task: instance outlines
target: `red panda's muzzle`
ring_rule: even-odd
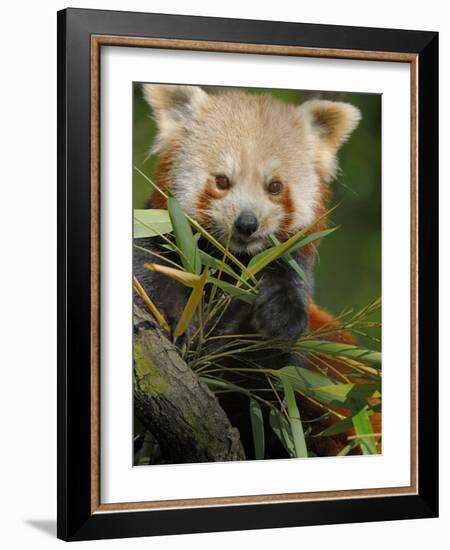
[[[257,218],[253,211],[249,210],[243,210],[239,215],[234,224],[234,228],[237,233],[237,235],[245,240],[252,236],[257,230],[259,226],[259,223]]]

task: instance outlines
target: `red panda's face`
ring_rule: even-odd
[[[280,102],[268,95],[252,95],[239,92],[231,92],[209,95],[198,87],[176,86],[144,85],[144,94],[154,111],[159,131],[154,151],[164,155],[167,169],[164,179],[187,213],[204,225],[223,243],[229,242],[232,251],[253,255],[266,246],[270,235],[283,239],[313,222],[321,205],[323,186],[333,178],[336,170],[336,150],[359,121],[359,111],[351,105],[324,101],[309,101],[299,107]]]
[[[213,109],[182,134],[188,142],[174,152],[173,179],[173,191],[186,211],[204,225],[224,243],[229,239],[231,249],[236,252],[254,254],[265,247],[271,234],[276,234],[280,239],[313,221],[319,183],[315,170],[308,136],[303,136],[301,126],[292,125],[284,129],[275,123],[272,113],[268,113],[267,120],[257,120],[253,113],[239,114],[239,109],[226,113]],[[296,145],[300,140],[303,151],[299,156]],[[247,115],[248,121],[242,120]]]

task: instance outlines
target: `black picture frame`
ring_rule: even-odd
[[[78,9],[58,11],[58,527],[57,537],[66,540],[79,540],[267,528],[436,517],[438,513],[438,146],[438,33],[430,32],[184,16]],[[418,199],[418,364],[418,420],[418,491],[415,495],[239,505],[94,513],[91,501],[93,478],[91,452],[91,363],[92,351],[91,328],[91,164],[90,132],[91,128],[91,35],[128,36],[333,49],[372,52],[398,52],[417,55]]]

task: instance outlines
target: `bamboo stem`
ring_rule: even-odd
[[[168,323],[164,316],[150,298],[136,277],[137,276],[133,276],[133,286],[135,290],[147,306],[156,319],[163,328],[170,334],[171,331]]]

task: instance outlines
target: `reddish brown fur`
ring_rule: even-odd
[[[325,331],[330,331],[330,334],[324,334],[323,339],[331,340],[348,344],[355,344],[356,341],[353,335],[341,330],[337,331],[335,330],[339,328],[339,324],[335,317],[326,311],[320,308],[311,300],[309,304],[308,312],[310,328],[310,332]]]
[[[209,189],[207,187],[201,192],[195,207],[197,213],[197,217],[199,222],[206,226],[210,225],[212,220],[210,214],[208,213],[210,204],[215,198]]]
[[[307,233],[307,235],[326,229],[328,226],[328,217],[323,215],[328,211],[330,199],[331,191],[329,183],[318,167],[317,172],[320,182],[318,194],[320,198],[315,210],[315,219],[321,218]],[[305,255],[314,255],[319,244],[321,240],[316,240],[306,245],[302,250]]]
[[[278,196],[274,196],[272,200],[282,205],[284,213],[284,218],[280,226],[279,232],[277,234],[277,238],[282,241],[286,240],[290,236],[289,232],[291,228],[294,217],[295,209],[291,194],[289,187],[285,187],[282,193]]]
[[[211,224],[212,220],[209,212],[209,208],[212,202],[225,196],[226,192],[225,190],[221,191],[217,187],[211,178],[201,192],[195,206],[195,210],[197,214],[198,221],[207,227]]]
[[[322,218],[307,231],[306,236],[316,232],[324,230],[328,227],[328,218],[324,216],[329,208],[330,195],[331,195],[330,185],[324,172],[319,166],[315,169],[319,179],[319,189],[318,196],[320,197],[315,209],[315,219]],[[276,237],[283,242],[293,235],[291,227],[294,211],[294,205],[288,188],[277,201],[282,204],[285,212],[285,218]],[[317,240],[308,244],[302,248],[302,253],[308,256],[314,255],[321,240]]]
[[[166,193],[170,190],[171,186],[172,153],[171,149],[168,149],[165,153],[161,155],[158,164],[156,175],[156,183],[161,190]],[[149,201],[152,208],[163,209],[167,209],[167,201],[164,195],[155,190],[154,191]]]

